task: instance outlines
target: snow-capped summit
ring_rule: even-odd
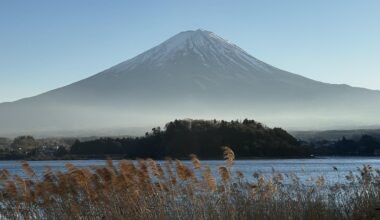
[[[380,92],[342,85],[329,84],[316,81],[278,69],[255,58],[242,49],[209,31],[199,29],[194,31],[184,31],[174,36],[155,47],[135,57],[88,78],[64,87],[30,98],[11,103],[0,104],[0,134],[43,133],[51,130],[55,136],[60,131],[95,131],[104,130],[111,131],[117,128],[146,127],[161,125],[176,118],[209,118],[232,119],[253,118],[271,125],[281,126],[286,128],[309,129],[338,128],[354,126],[380,125]]]
[[[251,67],[261,69],[264,71],[267,66],[263,63],[259,61],[237,46],[225,40],[212,32],[200,29],[193,31],[185,31],[178,34],[169,39],[157,46],[141,54],[134,58],[114,67],[116,71],[119,68],[123,70],[135,68],[139,65],[145,65],[147,64],[156,69],[163,67],[166,65],[172,65],[181,62],[187,62],[196,60],[205,66],[209,66],[215,64],[222,68],[235,68],[247,70]]]

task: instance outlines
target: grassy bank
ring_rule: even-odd
[[[66,164],[67,172],[54,171],[47,169],[42,177],[38,177],[26,162],[22,163],[27,178],[12,175],[6,170],[2,170],[0,174],[1,191],[0,196],[0,216],[12,219],[372,219],[376,218],[376,202],[379,196],[380,188],[380,171],[376,171],[368,166],[364,166],[358,175],[348,174],[345,182],[326,186],[324,176],[317,177],[308,185],[300,181],[296,175],[286,175],[275,172],[269,177],[254,172],[254,181],[250,181],[239,171],[235,172],[231,171],[234,161],[234,153],[228,148],[224,148],[225,166],[218,167],[218,175],[214,176],[209,167],[205,166],[192,154],[192,166],[187,166],[178,160],[168,160],[164,163],[159,164],[152,160],[141,160],[136,163],[124,160],[115,165],[110,159],[104,167],[84,168],[78,168],[70,164]]]

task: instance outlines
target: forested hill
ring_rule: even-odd
[[[245,120],[241,121],[221,121],[213,120],[209,121],[203,120],[176,120],[167,124],[164,129],[157,128],[153,128],[151,132],[147,132],[144,137],[128,138],[116,138],[118,139],[106,138],[84,142],[75,142],[71,148],[71,154],[82,155],[123,155],[128,158],[144,158],[148,157],[153,158],[162,158],[166,157],[181,158],[187,157],[191,154],[195,154],[202,158],[220,158],[221,146],[230,146],[237,156],[242,158],[247,157],[300,157],[309,155],[308,149],[300,145],[298,141],[284,130],[280,128],[269,128],[253,120]]]

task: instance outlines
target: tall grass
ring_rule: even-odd
[[[358,175],[351,174],[347,175],[345,183],[338,183],[332,186],[326,185],[324,177],[318,177],[312,184],[306,185],[295,175],[285,175],[275,172],[269,177],[256,173],[252,174],[254,179],[245,177],[242,172],[231,172],[235,156],[232,150],[224,147],[225,166],[218,167],[218,173],[216,177],[208,166],[203,166],[195,155],[191,155],[191,165],[186,165],[178,160],[167,160],[162,164],[150,159],[136,162],[122,160],[116,165],[109,159],[104,167],[78,168],[71,164],[66,164],[67,171],[63,172],[46,169],[42,177],[36,175],[32,168],[25,162],[21,163],[26,177],[12,175],[6,170],[0,171],[0,217],[10,219],[167,219],[377,219],[376,202],[379,197],[380,187],[380,171],[375,171],[369,166],[364,166]]]

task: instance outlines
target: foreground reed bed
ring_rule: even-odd
[[[313,180],[313,184],[303,184],[296,175],[285,175],[275,172],[269,177],[256,173],[252,174],[255,179],[249,181],[242,172],[232,171],[235,155],[228,147],[224,148],[225,166],[218,167],[218,175],[214,175],[210,168],[202,165],[195,155],[191,155],[192,164],[189,166],[178,160],[167,160],[161,164],[151,159],[134,162],[123,160],[116,164],[109,159],[104,167],[79,168],[70,164],[66,164],[67,171],[62,172],[46,169],[42,177],[36,175],[31,167],[25,162],[21,163],[26,177],[12,175],[6,170],[0,171],[0,217],[6,219],[192,219],[377,219],[376,206],[380,190],[380,171],[375,171],[369,166],[364,166],[358,175],[351,173],[346,176],[346,182],[326,186],[324,177],[319,177]]]

